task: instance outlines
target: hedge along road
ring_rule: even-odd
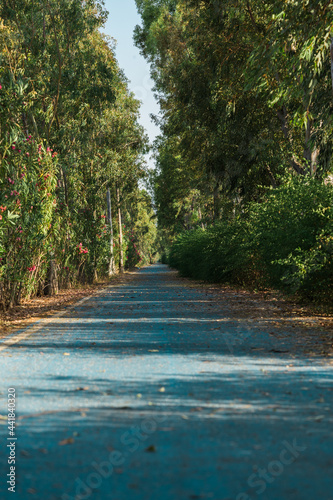
[[[124,284],[111,286],[43,324],[26,331],[19,340],[16,335],[12,344],[1,344],[1,476],[0,497],[22,499],[62,499],[162,500],[203,499],[228,500],[333,499],[332,460],[332,367],[326,359],[319,356],[310,358],[293,350],[294,341],[291,335],[285,339],[283,353],[280,341],[261,329],[229,315],[227,306],[203,290],[188,285],[165,266],[155,265],[137,272]],[[6,416],[8,387],[15,388],[17,418],[16,441],[9,440]],[[15,443],[15,497],[8,491],[10,443]]]

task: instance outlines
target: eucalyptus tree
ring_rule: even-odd
[[[167,183],[170,169],[166,164],[166,144],[177,144],[173,160],[171,148],[168,152],[168,162],[186,172],[190,164],[199,172],[192,175],[194,180],[203,171],[206,175],[206,187],[211,183],[214,194],[220,192],[237,203],[260,199],[265,186],[276,187],[287,173],[320,175],[331,167],[332,137],[332,85],[330,71],[330,49],[332,38],[332,2],[308,0],[301,2],[286,0],[271,2],[255,0],[202,0],[136,0],[143,25],[136,28],[135,39],[138,46],[151,65],[162,116],[160,120],[163,138],[157,148],[158,164],[166,166],[160,171],[158,186],[164,183],[170,193],[171,185]],[[174,211],[169,202],[167,206],[170,217]],[[173,183],[175,197],[179,186]],[[163,199],[160,188],[157,195]],[[215,199],[215,205],[222,204]]]

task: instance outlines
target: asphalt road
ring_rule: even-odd
[[[19,338],[15,335],[0,342],[1,452],[0,498],[55,500],[111,499],[116,500],[182,500],[188,499],[239,500],[333,500],[332,364],[319,356],[309,359],[302,353],[290,355],[289,349],[281,349],[279,339],[228,315],[228,304],[221,304],[204,290],[189,286],[165,266],[155,265],[137,272],[123,285],[111,286],[46,323],[38,323],[24,332]],[[10,438],[6,420],[8,387],[15,389],[16,421],[15,435]],[[8,456],[15,458],[15,492],[10,492]],[[286,344],[294,345],[291,335]]]

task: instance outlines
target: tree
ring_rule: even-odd
[[[12,307],[23,296],[55,292],[59,286],[70,286],[79,281],[90,281],[108,273],[112,261],[110,235],[106,221],[107,208],[105,198],[108,187],[112,206],[116,207],[116,185],[121,185],[122,203],[128,199],[137,204],[139,200],[130,194],[136,191],[139,180],[146,176],[143,155],[147,148],[147,137],[138,123],[139,104],[129,92],[126,80],[115,59],[113,42],[99,32],[107,16],[99,1],[55,0],[48,2],[25,0],[5,1],[0,6],[1,39],[0,100],[0,265],[1,301],[3,308]],[[117,245],[114,254],[115,262],[119,262],[122,248]],[[108,223],[116,228],[115,215],[108,213]]]

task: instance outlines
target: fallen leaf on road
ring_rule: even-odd
[[[325,418],[325,416],[323,415],[319,415],[313,418],[314,421],[318,421],[319,422]]]
[[[154,445],[152,445],[148,447],[144,450],[147,452],[156,452],[156,449]]]
[[[212,410],[209,415],[213,415],[218,412],[223,411],[224,411],[224,408],[217,408],[213,410]]]
[[[74,438],[70,437],[70,438],[65,439],[59,442],[58,444],[62,446],[65,445],[74,443]]]

